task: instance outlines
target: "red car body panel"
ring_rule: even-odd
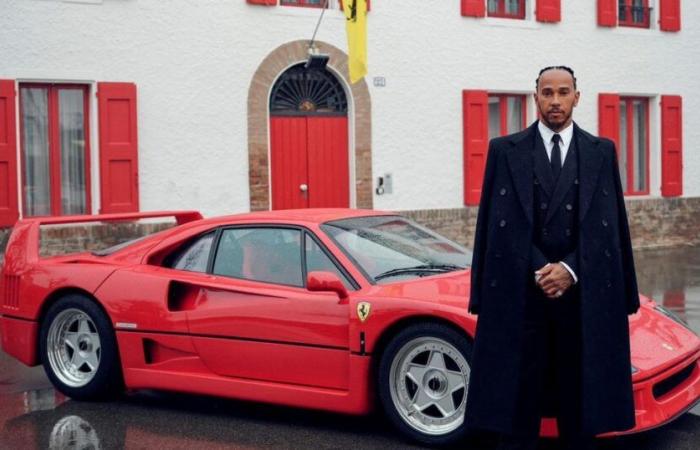
[[[427,320],[444,322],[470,337],[475,333],[476,317],[468,314],[469,269],[385,284],[373,284],[319,227],[322,223],[334,220],[392,213],[341,209],[312,209],[253,213],[203,220],[197,212],[169,212],[22,220],[13,228],[0,281],[2,349],[27,365],[38,365],[37,342],[41,316],[48,303],[67,290],[83,292],[94,297],[104,309],[115,328],[126,387],[133,389],[152,388],[212,395],[358,414],[369,412],[374,403],[374,367],[386,340],[408,323]],[[359,286],[342,299],[334,292],[313,292],[307,289],[177,270],[161,266],[165,256],[192,237],[225,225],[289,225],[310,231],[329,250]],[[633,432],[661,425],[688,409],[700,399],[700,340],[693,332],[654,310],[655,303],[643,297],[641,309],[629,319],[633,365],[639,370],[633,377],[637,422]],[[38,257],[39,225],[96,221],[128,220],[174,215],[180,225],[147,237],[105,257],[87,253],[47,258]],[[682,370],[687,377],[657,398],[653,394],[655,386]],[[371,303],[370,316],[362,322],[355,311],[359,302]],[[543,419],[542,435],[557,435],[554,420]]]

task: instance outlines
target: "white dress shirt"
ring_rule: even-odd
[[[564,129],[556,133],[546,126],[542,121],[538,121],[538,129],[544,144],[548,159],[551,164],[551,155],[554,144],[552,138],[555,134],[559,134],[561,139],[559,144],[561,152],[561,158],[562,166],[564,164],[573,135],[573,121]],[[572,269],[567,264],[562,261],[558,261],[571,275],[574,281],[575,285],[578,280],[576,275]]]
[[[551,155],[554,144],[552,138],[555,134],[559,134],[561,138],[560,145],[562,166],[564,164],[573,135],[573,121],[564,129],[556,133],[550,129],[540,121],[538,121],[538,129],[542,138],[547,154],[548,159],[551,163]]]

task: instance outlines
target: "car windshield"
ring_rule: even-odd
[[[322,230],[357,264],[360,269],[374,281],[378,283],[392,282],[401,279],[420,277],[468,268],[472,255],[469,250],[426,228],[410,220],[400,216],[372,216],[334,221],[321,225]]]

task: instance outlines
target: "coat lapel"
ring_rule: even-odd
[[[576,158],[578,157],[576,139],[572,139],[559,178],[556,183],[555,188],[550,200],[549,205],[544,223],[546,225],[554,215],[557,209],[565,197],[575,180],[577,175]]]
[[[574,133],[579,154],[579,222],[582,222],[590,206],[592,198],[596,188],[598,180],[600,167],[604,159],[604,155],[599,145],[601,140],[583,131],[575,124]]]
[[[508,149],[507,155],[507,159],[514,187],[526,216],[530,223],[533,223],[533,145],[535,138],[540,135],[536,131],[537,121],[526,130],[513,136],[511,139],[513,146]]]

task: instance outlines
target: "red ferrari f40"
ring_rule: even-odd
[[[126,389],[158,389],[219,396],[355,414],[368,413],[377,402],[400,431],[424,444],[452,443],[465,433],[464,418],[476,317],[468,314],[470,251],[398,214],[340,208],[259,212],[208,219],[193,211],[40,218],[20,220],[14,227],[6,251],[0,282],[0,321],[3,350],[29,366],[43,364],[48,377],[59,391],[77,400],[108,398]],[[664,424],[691,408],[700,399],[700,340],[678,317],[644,296],[641,309],[630,319],[631,365],[636,411],[636,432]],[[178,226],[104,250],[43,258],[39,256],[40,225],[133,220],[174,215]],[[543,419],[542,435],[556,435],[554,420]]]

